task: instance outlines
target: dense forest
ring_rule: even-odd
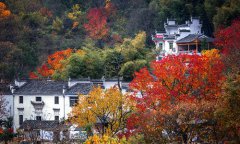
[[[178,23],[182,23],[187,20],[192,16],[201,18],[204,33],[209,36],[214,36],[214,32],[221,28],[229,26],[232,20],[240,15],[240,0],[90,0],[86,1],[80,0],[0,0],[0,77],[1,81],[10,81],[16,78],[28,78],[30,72],[30,77],[37,78],[51,77],[55,79],[65,79],[69,77],[77,78],[86,77],[97,78],[106,77],[123,76],[125,80],[131,80],[134,72],[147,65],[154,57],[154,44],[151,40],[151,35],[156,31],[164,31],[163,25],[167,18],[174,18]]]

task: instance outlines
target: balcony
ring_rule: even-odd
[[[200,52],[196,52],[196,50],[188,50],[190,51],[186,50],[182,50],[177,53],[179,54],[186,54],[193,55],[194,54],[201,55],[201,53]]]
[[[35,109],[42,109],[45,104],[43,101],[31,101],[31,103]]]

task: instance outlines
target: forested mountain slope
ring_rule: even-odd
[[[82,67],[82,69],[87,69],[90,71],[104,71],[97,74],[91,74],[93,78],[98,78],[102,75],[107,75],[112,76],[125,74],[125,79],[131,79],[134,70],[140,69],[137,67],[147,66],[149,61],[153,58],[154,53],[150,49],[154,47],[150,35],[156,30],[160,31],[164,30],[163,25],[167,18],[175,18],[179,24],[187,20],[192,16],[199,16],[203,25],[203,30],[206,35],[213,36],[214,31],[221,27],[226,27],[230,25],[231,21],[239,16],[240,12],[240,0],[96,0],[53,0],[0,0],[0,79],[3,81],[9,81],[15,78],[28,78],[29,72],[35,70],[37,66],[41,66],[47,63],[47,57],[55,52],[71,48],[75,51],[80,49],[88,53],[85,62],[94,67],[90,68]],[[121,63],[121,68],[119,68],[117,73],[111,71],[116,65],[109,67],[104,70],[96,68],[93,63],[100,62],[97,66],[106,65],[110,61],[114,61],[112,56],[117,55],[118,52]],[[56,77],[59,78],[68,76],[79,77],[87,76],[87,71],[76,70],[68,67],[67,75]],[[81,58],[74,56],[69,61],[72,65]],[[98,52],[101,60],[95,59]],[[137,63],[138,65],[134,68],[131,67]],[[128,68],[132,68],[129,73]],[[80,75],[75,73],[82,73]]]

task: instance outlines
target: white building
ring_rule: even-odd
[[[197,53],[201,52],[202,49],[210,49],[211,47],[211,43],[213,42],[213,38],[211,38],[203,34],[201,28],[202,28],[202,24],[200,22],[199,18],[194,18],[192,16],[190,21],[186,21],[185,24],[178,25],[174,19],[167,19],[167,23],[164,24],[165,32],[159,33],[161,32],[157,32],[152,36],[152,40],[154,41],[156,45],[156,50],[158,55],[156,60],[160,59],[165,56],[175,54],[173,55],[177,55],[181,53]]]
[[[68,115],[71,111],[72,107],[78,100],[78,94],[87,95],[93,87],[93,86],[100,85],[103,89],[112,87],[118,84],[117,80],[104,80],[106,79],[96,80],[85,79],[79,80],[70,80],[68,81],[39,80],[15,81],[15,83],[10,86],[11,94],[5,95],[9,101],[8,109],[13,109],[9,113],[9,115],[13,116],[13,125],[15,130],[19,128],[22,123],[26,120],[56,120],[67,119]],[[128,83],[122,83],[120,80],[120,84],[122,87],[125,93],[128,87]]]

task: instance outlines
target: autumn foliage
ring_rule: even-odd
[[[6,18],[10,16],[11,15],[11,11],[7,9],[6,5],[2,2],[0,2],[0,20],[2,18]]]
[[[135,132],[141,132],[146,135],[146,139],[150,142],[165,141],[167,140],[174,141],[180,137],[184,143],[191,139],[191,136],[187,137],[187,133],[196,134],[194,130],[190,131],[190,124],[198,124],[199,120],[203,123],[206,119],[206,123],[209,120],[210,116],[213,112],[214,107],[214,103],[221,93],[221,85],[224,79],[224,77],[222,73],[223,65],[217,50],[213,50],[210,52],[205,52],[202,56],[196,55],[187,55],[169,56],[157,62],[152,62],[150,71],[146,68],[141,69],[140,71],[136,73],[136,76],[129,86],[137,92],[133,96],[137,103],[136,106],[137,110],[128,121],[128,129],[135,129]],[[165,136],[160,134],[158,133],[162,133],[165,132]]]
[[[99,8],[93,8],[89,10],[87,15],[88,23],[86,23],[84,24],[84,28],[85,28],[89,36],[94,39],[101,39],[105,37],[108,33],[109,29],[107,25],[107,17],[108,16],[104,15],[103,9]]]
[[[73,50],[69,48],[68,49],[60,51],[58,51],[53,54],[48,56],[48,58],[47,63],[46,63],[41,66],[37,68],[37,72],[31,72],[30,71],[29,76],[31,79],[44,78],[49,77],[53,75],[55,71],[61,71],[61,70],[63,67],[63,60],[65,60],[69,57],[70,57],[73,52]]]
[[[215,44],[218,47],[223,50],[223,59],[228,69],[232,70],[230,71],[238,72],[240,69],[240,58],[239,60],[240,54],[240,40],[239,42],[240,36],[240,20],[234,20],[232,23],[232,25],[228,27],[223,29],[219,29],[215,34],[216,39]]]
[[[107,134],[110,136],[116,136],[119,131],[123,131],[125,127],[126,121],[127,118],[132,109],[131,108],[132,104],[130,100],[128,99],[127,95],[123,95],[119,90],[117,87],[113,87],[106,90],[104,90],[100,87],[94,87],[87,96],[83,95],[79,95],[79,99],[78,103],[74,106],[70,115],[69,114],[70,120],[71,122],[80,125],[78,126],[86,127],[90,125],[103,136]]]
[[[106,38],[109,34],[110,29],[107,22],[110,16],[115,14],[116,10],[115,6],[112,4],[110,0],[106,0],[105,2],[105,6],[104,7],[96,8],[92,8],[88,10],[87,15],[88,22],[84,24],[85,31],[89,34],[87,35],[93,39],[97,40]]]

